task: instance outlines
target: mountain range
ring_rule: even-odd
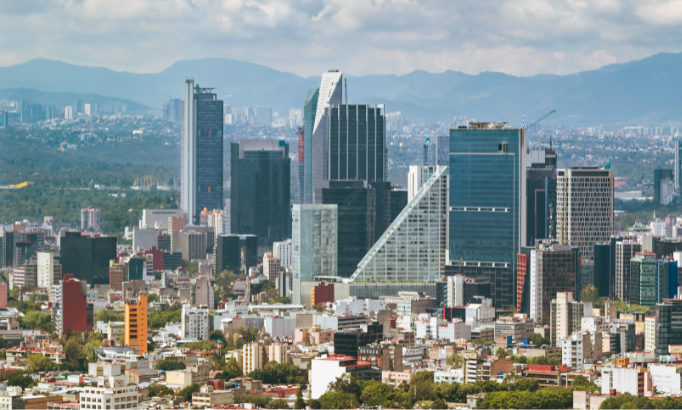
[[[437,121],[450,122],[454,116],[465,116],[483,121],[505,120],[520,127],[524,111],[528,123],[553,109],[557,110],[556,125],[618,127],[630,125],[662,126],[668,124],[678,125],[682,106],[682,80],[679,75],[682,64],[682,53],[660,53],[641,60],[605,66],[599,69],[567,75],[540,75],[519,77],[496,72],[484,72],[474,75],[453,71],[434,74],[419,70],[403,75],[372,75],[357,77],[345,75],[349,103],[385,104],[387,112],[401,111],[407,119],[426,122]],[[234,107],[267,105],[286,116],[291,107],[302,107],[308,88],[319,86],[320,77],[303,77],[257,64],[227,59],[211,58],[178,62],[158,73],[144,74],[114,71],[106,68],[75,65],[55,60],[37,59],[21,64],[0,68],[0,97],[7,95],[28,99],[24,94],[42,92],[41,102],[52,97],[56,105],[61,93],[88,94],[129,101],[158,110],[170,98],[182,98],[185,78],[192,78],[202,87],[214,87],[218,97]]]

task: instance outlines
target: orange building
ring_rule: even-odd
[[[137,301],[133,300],[126,302],[125,309],[125,325],[124,344],[135,348],[139,354],[147,353],[147,336],[148,330],[147,295],[139,295]]]

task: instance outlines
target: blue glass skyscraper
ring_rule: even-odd
[[[313,202],[313,185],[312,160],[313,154],[312,150],[313,140],[313,132],[315,121],[319,95],[319,88],[309,88],[304,105],[304,161],[303,165],[304,179],[304,199],[303,203],[310,204]]]
[[[471,123],[467,126],[450,130],[450,211],[449,256],[451,263],[461,267],[462,274],[490,281],[493,301],[496,307],[507,307],[515,303],[515,285],[516,257],[525,241],[526,219],[525,201],[526,165],[525,130],[511,127],[506,123]]]

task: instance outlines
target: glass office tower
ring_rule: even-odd
[[[271,248],[273,242],[291,238],[290,195],[290,170],[289,145],[283,141],[261,140],[243,140],[231,144],[231,231],[243,234],[253,234],[258,236],[259,255],[263,254],[265,248]]]
[[[313,154],[312,150],[313,140],[313,132],[315,121],[319,95],[319,88],[310,88],[306,97],[304,105],[304,128],[303,132],[304,138],[304,161],[303,165],[304,175],[304,203],[309,204],[313,202],[313,183],[312,162]]]
[[[506,307],[515,303],[515,286],[516,256],[525,242],[526,218],[525,202],[522,197],[525,191],[526,175],[525,155],[526,151],[525,130],[511,127],[506,123],[472,123],[450,131],[450,221],[449,258],[453,263],[460,264],[465,275],[487,280],[491,283],[492,298],[496,307]]]

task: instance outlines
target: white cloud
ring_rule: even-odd
[[[445,0],[45,0],[23,0],[19,2],[0,2],[0,65],[11,65],[40,57],[138,72],[157,72],[179,60],[208,57],[223,57],[255,62],[302,75],[316,75],[332,66],[354,75],[381,73],[403,74],[417,69],[438,72],[449,69],[467,72],[498,71],[516,75],[547,73],[565,74],[648,56],[660,51],[676,51],[682,48],[682,0],[508,0],[465,2]]]

